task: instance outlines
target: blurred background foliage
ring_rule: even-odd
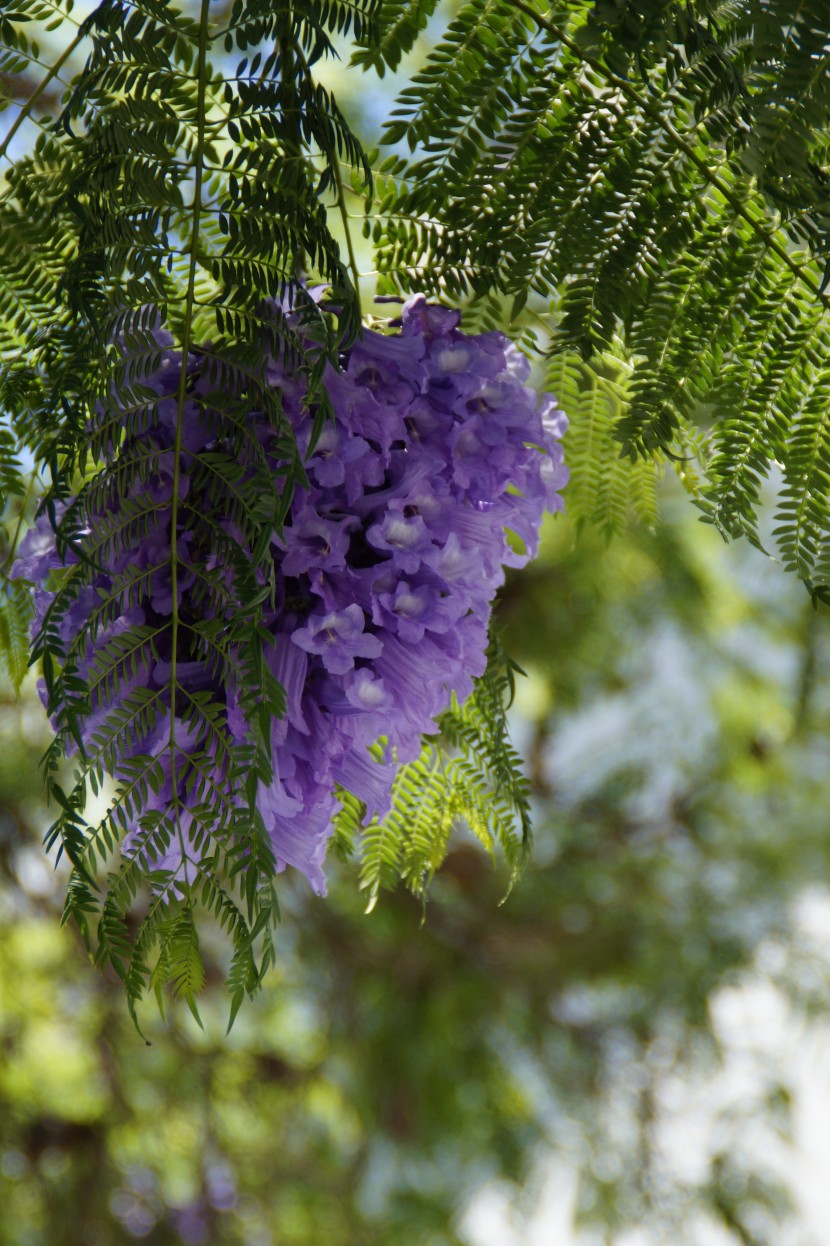
[[[47,822],[35,767],[47,730],[30,686],[20,704],[5,700],[0,728],[0,1243],[4,1246],[102,1246],[134,1240],[267,1246],[448,1244],[472,1241],[468,1212],[478,1191],[493,1181],[531,1202],[547,1162],[579,1173],[576,1214],[590,1241],[610,1241],[626,1224],[654,1230],[654,1241],[698,1242],[695,1215],[724,1229],[722,1240],[781,1246],[792,1217],[780,1172],[742,1138],[747,1130],[785,1143],[792,1089],[786,1067],[718,1104],[692,1172],[673,1169],[665,1134],[673,1084],[716,1078],[721,1054],[711,1011],[720,991],[758,973],[759,949],[771,976],[802,1011],[823,1009],[828,972],[793,922],[795,901],[830,878],[828,734],[830,653],[824,621],[780,567],[749,547],[728,547],[698,520],[675,482],[668,481],[655,530],[632,524],[612,541],[558,519],[548,528],[541,558],[509,581],[498,612],[505,645],[526,670],[514,709],[514,731],[534,784],[536,843],[532,865],[505,900],[505,879],[471,839],[458,838],[425,909],[401,889],[365,916],[350,864],[330,862],[331,894],[323,901],[292,877],[283,878],[279,963],[259,1001],[242,1011],[229,1038],[220,984],[227,950],[220,936],[205,951],[218,989],[206,991],[202,1033],[183,1008],[164,1020],[145,1012],[146,1046],[128,1020],[120,985],[94,973],[74,932],[58,928],[60,879],[45,864],[38,841]]]

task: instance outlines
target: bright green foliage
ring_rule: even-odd
[[[0,671],[8,677],[14,690],[18,692],[29,666],[29,631],[32,614],[30,595],[25,586],[19,583],[0,581]]]
[[[568,462],[571,475],[567,496],[568,514],[579,530],[592,523],[610,538],[623,530],[630,515],[634,514],[646,525],[653,526],[657,520],[656,482],[659,460],[638,457],[632,460],[619,454],[616,431],[620,420],[629,407],[631,367],[610,351],[595,357],[589,365],[577,355],[563,353],[552,355],[546,369],[546,385],[569,415]]]
[[[335,826],[335,851],[348,856],[360,837],[360,885],[368,894],[367,912],[374,908],[382,888],[393,888],[401,878],[416,895],[425,898],[429,883],[446,858],[452,833],[463,828],[472,833],[494,859],[498,845],[509,868],[512,885],[526,859],[531,837],[528,781],[523,773],[521,759],[510,744],[506,713],[507,703],[513,699],[515,665],[494,638],[491,645],[487,670],[463,706],[454,697],[451,708],[440,717],[440,737],[425,740],[420,757],[400,768],[392,788],[391,813],[360,831],[360,806],[346,793]]]
[[[825,537],[830,511],[826,488],[830,439],[826,423],[830,345],[823,269],[828,258],[826,199],[830,8],[820,0],[795,6],[774,0],[705,0],[696,4],[518,0],[471,0],[462,7],[396,107],[386,129],[387,142],[406,140],[414,154],[390,164],[397,188],[381,202],[386,219],[375,228],[379,266],[391,288],[425,288],[450,297],[500,295],[512,301],[515,317],[543,324],[542,348],[594,356],[619,338],[632,365],[628,407],[616,423],[616,437],[631,458],[665,451],[684,458],[700,427],[712,430],[696,498],[722,532],[757,539],[756,512],[760,490],[775,461],[784,469],[777,532],[784,561],[820,596],[830,583]],[[577,463],[574,489],[584,491]],[[385,49],[389,63],[401,49]]]

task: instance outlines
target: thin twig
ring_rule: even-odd
[[[335,160],[329,164],[333,171],[337,189],[337,204],[344,230],[347,250],[357,300],[359,316],[362,320],[362,312],[360,286],[360,274],[353,245],[349,221],[349,214],[346,208],[344,193],[344,187],[339,162]]]

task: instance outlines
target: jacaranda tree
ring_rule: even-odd
[[[504,568],[533,556],[543,511],[556,509],[570,468],[567,502],[574,518],[615,532],[630,509],[653,517],[655,471],[672,463],[708,522],[759,544],[757,511],[768,480],[776,491],[775,545],[818,604],[830,598],[826,529],[830,512],[827,148],[830,11],[824,3],[474,0],[460,5],[378,136],[381,153],[365,151],[321,77],[328,57],[351,50],[352,74],[397,69],[435,13],[438,0],[240,0],[191,12],[154,0],[103,3],[78,24],[70,3],[25,0],[0,15],[7,116],[0,223],[0,481],[4,510],[0,635],[9,674],[23,677],[31,639],[56,737],[42,764],[56,819],[46,839],[72,862],[65,912],[125,982],[130,1006],[168,983],[193,1006],[203,981],[197,914],[206,908],[230,934],[232,1016],[272,963],[277,870],[290,865],[322,890],[325,851],[360,849],[368,901],[401,876],[421,894],[442,861],[452,829],[463,822],[516,873],[529,840],[528,788],[505,727],[514,667],[487,629]],[[357,215],[375,247],[379,302],[364,310],[350,222]],[[90,796],[102,795],[104,814],[88,818]],[[544,361],[531,388],[528,356]]]

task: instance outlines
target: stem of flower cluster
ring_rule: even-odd
[[[179,621],[178,584],[178,547],[177,534],[184,419],[188,373],[187,364],[191,340],[202,206],[201,202],[205,137],[205,105],[207,89],[207,47],[209,40],[209,0],[201,0],[197,84],[197,112],[196,116],[197,138],[194,156],[194,186],[191,233],[189,249],[190,259],[184,309],[181,348],[182,362],[178,389],[172,484],[170,549],[172,606],[171,617],[170,713],[171,793],[184,870],[184,888],[189,900],[190,884],[187,875],[187,853],[180,821],[177,779],[175,727],[176,721],[177,658]]]
[[[360,274],[353,245],[349,220],[349,216],[346,205],[344,187],[339,162],[335,160],[331,162],[337,187],[337,204],[344,230],[346,245],[358,306],[359,317],[362,321],[362,311],[360,287]]]

